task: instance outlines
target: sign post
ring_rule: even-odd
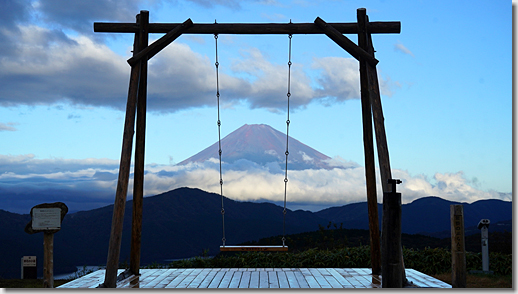
[[[464,233],[464,223],[463,206],[460,204],[456,205],[450,205],[451,229],[452,272],[452,288],[466,288],[466,261]]]
[[[482,269],[484,273],[489,273],[489,262],[488,241],[488,228],[490,223],[490,219],[482,219],[479,223],[477,227],[481,230],[481,239],[482,251],[481,249],[482,255]]]
[[[25,226],[25,232],[32,234],[40,232],[44,232],[44,261],[43,266],[44,288],[54,288],[53,265],[53,241],[54,233],[58,232],[61,228],[61,223],[68,211],[68,207],[62,202],[56,202],[54,203],[45,203],[34,206],[31,210],[31,221]]]
[[[37,260],[36,256],[23,256],[21,260],[21,279],[37,279]]]

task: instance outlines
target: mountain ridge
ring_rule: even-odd
[[[230,163],[244,159],[263,165],[273,162],[277,162],[281,167],[285,166],[286,139],[286,134],[279,131],[266,124],[245,124],[221,139],[222,161]],[[299,170],[312,168],[315,169],[330,169],[334,167],[329,164],[330,157],[304,144],[290,136],[288,146],[289,146],[288,167],[290,169]],[[213,158],[218,159],[219,143],[217,142],[207,148],[188,158],[177,164],[184,165],[193,162],[203,162]]]
[[[142,245],[142,265],[162,261],[167,259],[184,258],[195,256],[208,249],[210,254],[218,253],[222,237],[221,196],[198,189],[185,187],[144,198],[143,210]],[[84,265],[98,265],[105,264],[111,227],[113,204],[104,207],[75,213],[67,214],[62,224],[62,228],[54,237],[54,262],[57,275],[60,269]],[[267,202],[260,203],[235,201],[224,197],[225,225],[227,245],[234,245],[267,237],[282,235],[283,207]],[[3,261],[0,271],[0,277],[19,277],[20,257],[33,254],[42,262],[42,234],[29,235],[24,232],[25,225],[30,221],[29,214],[18,214],[0,210],[0,221],[3,225],[3,233],[0,239],[0,257]],[[366,201],[326,209],[316,212],[289,209],[289,202],[286,218],[286,234],[292,234],[318,230],[320,225],[325,226],[330,222],[340,224],[349,229],[368,229],[368,215]],[[411,203],[403,205],[402,210],[403,233],[418,232],[429,235],[449,229],[449,202],[437,197],[430,197],[419,202],[443,203],[435,213],[432,221],[427,214],[419,212]],[[492,224],[502,220],[512,219],[512,202],[497,200],[491,201],[481,200],[470,204],[463,204],[465,208],[465,228],[475,226],[481,218],[489,218]],[[132,201],[126,203],[120,260],[123,264],[129,260]],[[379,203],[379,214],[381,219],[382,207]],[[422,224],[416,228],[408,224]],[[480,207],[485,207],[486,212],[481,212]],[[490,232],[498,228],[490,226]]]

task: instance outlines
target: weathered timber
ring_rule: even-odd
[[[451,244],[452,266],[452,288],[466,288],[466,261],[464,233],[464,227],[463,206],[460,204],[456,205],[450,205],[451,234]]]
[[[101,286],[111,288],[116,288],[118,266],[119,260],[124,216],[127,193],[129,177],[133,141],[134,133],[136,104],[140,70],[140,63],[137,64],[131,68],[130,81],[129,85],[122,145],[121,156],[117,186],[113,212],[110,238],[104,283]],[[134,49],[134,55],[138,50],[138,36],[135,34]]]
[[[147,91],[147,78],[148,60],[142,58],[140,68],[140,77],[137,101],[137,115],[136,138],[135,150],[134,183],[132,219],[132,229],[130,255],[130,269],[133,274],[138,275],[140,266],[141,246],[142,219],[143,203],[144,170],[146,119]],[[140,17],[139,48],[145,49],[148,45],[148,37],[149,11],[140,11]]]
[[[402,288],[403,286],[402,266],[401,262],[402,258],[401,243],[401,193],[396,193],[396,183],[402,183],[398,180],[390,180],[393,184],[393,188],[392,192],[383,194],[383,216],[387,215],[388,216],[383,218],[383,232],[382,239],[383,245],[382,250],[382,288]]]
[[[176,39],[188,28],[192,26],[193,24],[191,19],[187,19],[185,22],[178,26],[173,29],[165,35],[160,38],[150,45],[139,52],[128,60],[128,63],[133,66],[141,59],[145,57],[149,60],[150,59],[159,52]]]
[[[44,232],[44,253],[43,276],[44,279],[43,284],[43,288],[54,288],[53,264],[54,233],[50,232]]]
[[[374,120],[374,126],[377,145],[377,149],[379,166],[382,183],[382,188],[383,192],[391,192],[388,183],[387,185],[388,179],[392,179],[391,171],[389,154],[384,123],[384,118],[382,108],[379,85],[377,71],[375,67],[369,67],[367,68],[369,80],[369,90],[372,109],[372,113]],[[369,48],[368,52],[374,54],[374,49],[372,45],[371,35],[369,33],[368,38]]]
[[[372,125],[372,119],[367,68],[367,63],[364,58],[360,58],[360,80],[361,94],[362,116],[365,165],[366,185],[369,222],[370,240],[371,262],[372,273],[376,275],[381,274],[381,253],[380,246],[378,210],[376,190],[376,184],[375,167]],[[358,19],[358,44],[365,47],[366,42],[365,22]]]
[[[250,246],[220,246],[220,251],[237,251],[241,252],[250,251],[261,251],[265,252],[284,251],[284,252],[288,251],[288,246],[270,246],[266,245],[260,246],[262,245],[252,246],[254,245]]]
[[[384,123],[384,118],[382,108],[377,71],[376,67],[372,66],[367,68],[369,83],[370,103],[371,101],[377,147],[381,178],[383,192],[391,192],[388,180],[392,178],[391,174],[389,154]],[[365,42],[359,43],[360,47],[373,56],[375,55],[373,46],[371,33],[365,25]],[[365,7],[357,10],[358,18],[358,23],[363,22],[368,24],[369,22]]]
[[[358,60],[362,58],[368,63],[374,67],[379,61],[374,58],[373,56],[357,45],[333,27],[329,25],[323,20],[318,17],[315,20],[315,24],[321,28],[327,36],[331,39],[338,45]]]
[[[389,155],[383,116],[377,71],[376,66],[367,66],[367,71],[370,99],[377,146],[377,150],[380,173],[383,193],[387,193],[391,192],[390,186],[388,182],[392,177],[391,172]],[[357,11],[357,16],[358,24],[365,23],[364,35],[365,39],[359,40],[359,45],[366,51],[374,57],[375,53],[373,46],[372,38],[371,34],[368,30],[369,19],[364,8],[359,8]],[[407,282],[406,273],[404,269],[404,262],[402,252],[401,254],[402,279],[404,284]],[[383,215],[383,219],[387,216]]]
[[[284,24],[272,23],[263,24],[235,23],[215,23],[213,24],[193,24],[193,26],[185,30],[184,34],[323,34],[322,30],[313,23],[288,23]],[[138,25],[134,23],[116,23],[94,22],[94,32],[109,33],[137,33],[139,29]],[[399,34],[401,29],[401,24],[396,20],[391,22],[370,22],[368,25],[369,32],[373,34],[392,33]],[[149,23],[149,33],[167,33],[182,23]],[[327,23],[343,34],[357,34],[358,32],[356,23]]]

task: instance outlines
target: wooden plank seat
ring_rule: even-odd
[[[269,251],[267,252],[276,251],[288,251],[288,246],[284,246],[280,245],[281,246],[263,245],[254,245],[250,246],[220,246],[220,251]]]

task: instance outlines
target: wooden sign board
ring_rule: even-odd
[[[37,208],[32,210],[32,226],[33,230],[59,230],[61,227],[61,208],[57,207],[53,208]]]
[[[68,211],[68,207],[64,203],[60,202],[56,202],[54,203],[45,203],[37,205],[32,208],[30,213],[31,217],[31,221],[27,224],[25,228],[25,232],[32,234],[40,232],[53,233],[58,232],[61,228],[61,224],[64,218]]]

